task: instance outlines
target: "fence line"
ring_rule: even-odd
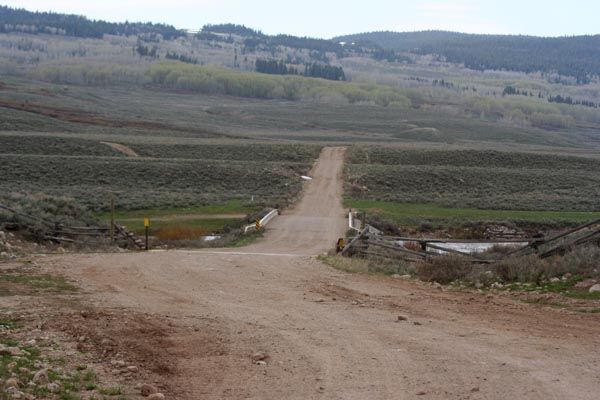
[[[350,211],[349,216],[349,226],[357,231],[357,235],[349,241],[341,253],[343,256],[362,255],[372,256],[376,255],[387,258],[406,259],[416,257],[425,260],[434,257],[438,257],[445,253],[449,253],[464,257],[468,261],[475,263],[491,263],[510,256],[515,257],[534,254],[541,258],[545,258],[555,255],[564,254],[578,247],[591,244],[600,245],[600,219],[590,222],[553,237],[547,238],[502,239],[492,240],[462,240],[431,238],[419,238],[388,236],[370,225],[366,225],[361,231],[353,227],[354,217]],[[464,244],[476,243],[484,245],[513,243],[521,246],[497,259],[484,259],[476,254],[445,247],[444,244]],[[406,247],[406,243],[419,243],[421,251]],[[439,253],[428,251],[428,248],[444,252]]]

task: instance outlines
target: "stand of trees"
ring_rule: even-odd
[[[509,85],[505,87],[503,91],[502,96],[512,95],[521,96],[525,96],[534,97],[534,96],[533,92],[525,90],[519,90],[519,89]],[[538,94],[538,98],[543,98],[543,97],[540,91]]]
[[[352,54],[363,54],[376,60],[394,62],[412,63],[411,58],[400,54],[391,49],[385,49],[371,41],[366,40],[343,44],[338,40],[333,40],[294,36],[282,34],[273,36],[267,35],[258,30],[251,29],[243,25],[229,24],[222,24],[218,25],[205,25],[196,37],[202,40],[224,41],[233,42],[231,35],[236,35],[242,37],[245,51],[250,52],[256,51],[259,47],[266,51],[275,52],[279,46],[295,49],[306,49],[310,51],[312,59],[325,63],[329,62],[327,53],[334,53],[338,57],[343,57]]]
[[[177,60],[185,63],[194,64],[198,64],[198,60],[197,59],[190,56],[188,56],[184,54],[179,54],[175,52],[167,52],[165,56],[166,59],[173,60]]]
[[[563,96],[559,94],[555,96],[550,95],[547,99],[549,103],[565,104],[570,105],[578,105],[593,108],[599,108],[600,105],[592,101],[586,100],[576,100],[569,96]],[[526,90],[521,90],[510,85],[506,86],[502,94],[504,96],[518,96],[535,97],[534,93]],[[544,97],[540,91],[537,95],[538,99],[543,99]]]
[[[408,63],[412,63],[412,61],[409,57],[401,55],[392,50],[379,48],[372,52],[372,58],[379,61],[398,62]]]
[[[137,43],[139,44],[135,47],[136,53],[142,57],[148,57],[155,58],[159,55],[157,54],[158,50],[156,46],[147,46],[140,43]]]
[[[245,46],[251,51],[261,46],[268,50],[273,50],[280,46],[298,49],[306,49],[322,53],[332,52],[340,56],[344,54],[344,47],[337,42],[330,40],[305,37],[300,37],[282,34],[273,36],[264,34],[260,31],[252,29],[242,25],[230,24],[220,24],[218,25],[205,25],[197,36],[199,39],[207,39],[216,36],[215,34],[237,35],[243,37]]]
[[[439,80],[437,79],[436,79],[432,81],[432,86],[436,87],[438,86],[443,87],[448,89],[452,89],[455,87],[454,83],[445,81],[444,79]]]
[[[168,40],[182,36],[186,33],[170,25],[147,23],[114,23],[98,20],[91,20],[82,16],[49,12],[31,12],[26,10],[0,6],[0,33],[13,32],[22,32],[34,34],[56,34],[79,37],[102,38],[104,34],[128,36],[135,35],[159,35]]]
[[[345,81],[346,79],[345,74],[342,67],[339,67],[316,63],[310,64],[306,64],[302,74],[299,69],[293,66],[289,66],[282,60],[271,60],[257,59],[255,64],[257,72],[262,73],[278,75],[303,75],[309,77],[321,78],[336,81]]]
[[[262,73],[278,75],[298,75],[298,70],[292,66],[288,68],[285,62],[281,60],[269,60],[257,59],[255,63],[257,72]]]
[[[560,95],[555,96],[551,96],[547,98],[550,103],[555,103],[573,105],[579,105],[592,108],[599,108],[600,105],[591,101],[583,100],[575,100],[569,96],[564,97]]]
[[[229,24],[210,24],[204,25],[200,33],[213,33],[228,34],[232,34],[245,37],[249,37],[258,36],[258,37],[265,36],[261,31],[255,30],[242,25],[227,23]]]
[[[197,34],[196,33],[196,38],[200,40],[209,41],[222,42],[231,44],[235,42],[231,34],[226,35],[228,36],[216,34],[211,32],[202,31]]]
[[[345,81],[346,79],[345,74],[342,67],[339,67],[321,64],[314,63],[311,65],[306,65],[305,68],[304,75],[310,77],[322,78],[330,80],[339,81]]]

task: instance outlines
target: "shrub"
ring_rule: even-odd
[[[549,260],[543,260],[534,255],[526,257],[514,258],[507,259],[494,264],[496,274],[505,282],[534,282],[536,283],[556,277],[561,277],[568,273],[578,276],[595,277],[600,276],[600,247],[594,246],[580,248],[566,254],[566,255]]]
[[[590,277],[600,277],[600,247],[596,246],[589,246],[576,249],[562,257],[556,258],[546,276],[548,278],[562,276],[567,273],[570,273],[574,275],[580,275]]]
[[[505,282],[534,282],[539,283],[547,272],[548,264],[537,256],[532,255],[525,257],[515,257],[506,259],[494,264],[495,273]]]
[[[472,265],[461,256],[449,255],[434,258],[427,262],[421,262],[416,265],[416,272],[419,278],[423,280],[432,282],[434,281],[443,284],[447,284],[457,280],[465,279],[472,270]]]
[[[24,231],[31,238],[38,241],[42,240],[47,236],[53,236],[55,229],[55,225],[59,224],[67,226],[97,226],[97,221],[87,209],[72,199],[64,197],[56,197],[40,194],[34,195],[11,194],[0,196],[0,203],[5,205],[19,213],[18,215],[6,210],[0,209],[0,222],[17,224],[18,228]]]
[[[387,259],[381,258],[375,258],[373,259],[369,259],[367,264],[368,272],[372,273],[388,275],[415,275],[415,267],[409,263],[401,260],[396,261],[392,261]]]

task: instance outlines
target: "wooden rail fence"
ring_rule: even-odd
[[[356,236],[350,240],[341,252],[342,256],[375,256],[388,259],[400,259],[408,261],[424,261],[447,254],[451,254],[463,257],[468,261],[473,263],[488,264],[510,257],[519,257],[533,255],[545,258],[557,255],[562,255],[579,247],[592,244],[600,245],[600,219],[582,225],[556,236],[546,239],[535,238],[513,239],[483,240],[462,240],[387,236],[377,229],[369,225],[358,231]],[[511,245],[515,245],[516,249],[507,253],[503,253],[497,258],[492,259],[488,257],[484,258],[481,254],[467,252],[451,248],[450,244]],[[352,219],[348,226],[353,227]],[[406,246],[411,242],[413,246]]]
[[[110,239],[111,227],[69,226],[56,221],[52,221],[15,210],[5,205],[0,204],[0,208],[14,215],[19,217],[19,224],[25,226],[32,226],[34,223],[43,225],[46,229],[48,233],[43,236],[42,239],[60,243],[73,243],[84,244],[82,239],[86,238]],[[136,249],[144,249],[145,245],[135,234],[127,230],[125,226],[119,224],[115,221],[114,223],[115,241],[122,240],[132,244]]]

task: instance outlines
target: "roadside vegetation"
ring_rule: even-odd
[[[310,169],[311,164],[292,162],[232,161],[197,159],[137,159],[120,157],[109,160],[84,156],[47,156],[25,157],[21,155],[1,155],[0,173],[3,177],[0,188],[7,193],[18,191],[35,194],[42,186],[44,193],[56,196],[68,196],[93,210],[108,210],[111,198],[115,198],[120,208],[131,209],[166,207],[184,207],[224,203],[231,200],[250,202],[260,205],[287,204],[300,190],[302,182],[300,177]]]
[[[66,281],[63,277],[44,274],[32,273],[34,272],[15,269],[9,270],[4,269],[0,275],[0,296],[9,296],[29,294],[37,295],[48,294],[52,294],[71,293],[76,291],[77,289],[74,285]]]
[[[485,294],[492,293],[504,293],[526,302],[567,309],[578,312],[595,313],[600,312],[600,291],[593,289],[598,287],[600,282],[600,269],[597,261],[600,257],[600,247],[594,245],[576,249],[562,256],[558,256],[548,259],[541,259],[535,255],[523,257],[511,257],[489,264],[474,263],[461,256],[451,255],[440,256],[416,263],[371,256],[364,258],[359,257],[321,256],[320,260],[332,267],[350,273],[361,273],[390,276],[399,279],[416,279],[439,287],[475,291]]]
[[[525,257],[509,258],[487,265],[479,265],[471,263],[463,257],[453,256],[438,257],[426,262],[417,263],[415,267],[416,276],[424,281],[478,288],[491,288],[515,291],[535,291],[543,293],[555,292],[562,293],[568,297],[593,300],[600,300],[600,292],[591,292],[587,290],[596,283],[600,277],[600,270],[597,264],[600,254],[600,248],[596,246],[577,248],[563,256],[558,256],[548,259],[541,259],[534,255]]]
[[[8,226],[14,231],[19,231],[24,237],[37,242],[45,240],[48,236],[52,236],[58,226],[97,226],[99,222],[90,210],[71,198],[51,196],[36,191],[28,193],[8,191],[0,195],[0,227]]]

